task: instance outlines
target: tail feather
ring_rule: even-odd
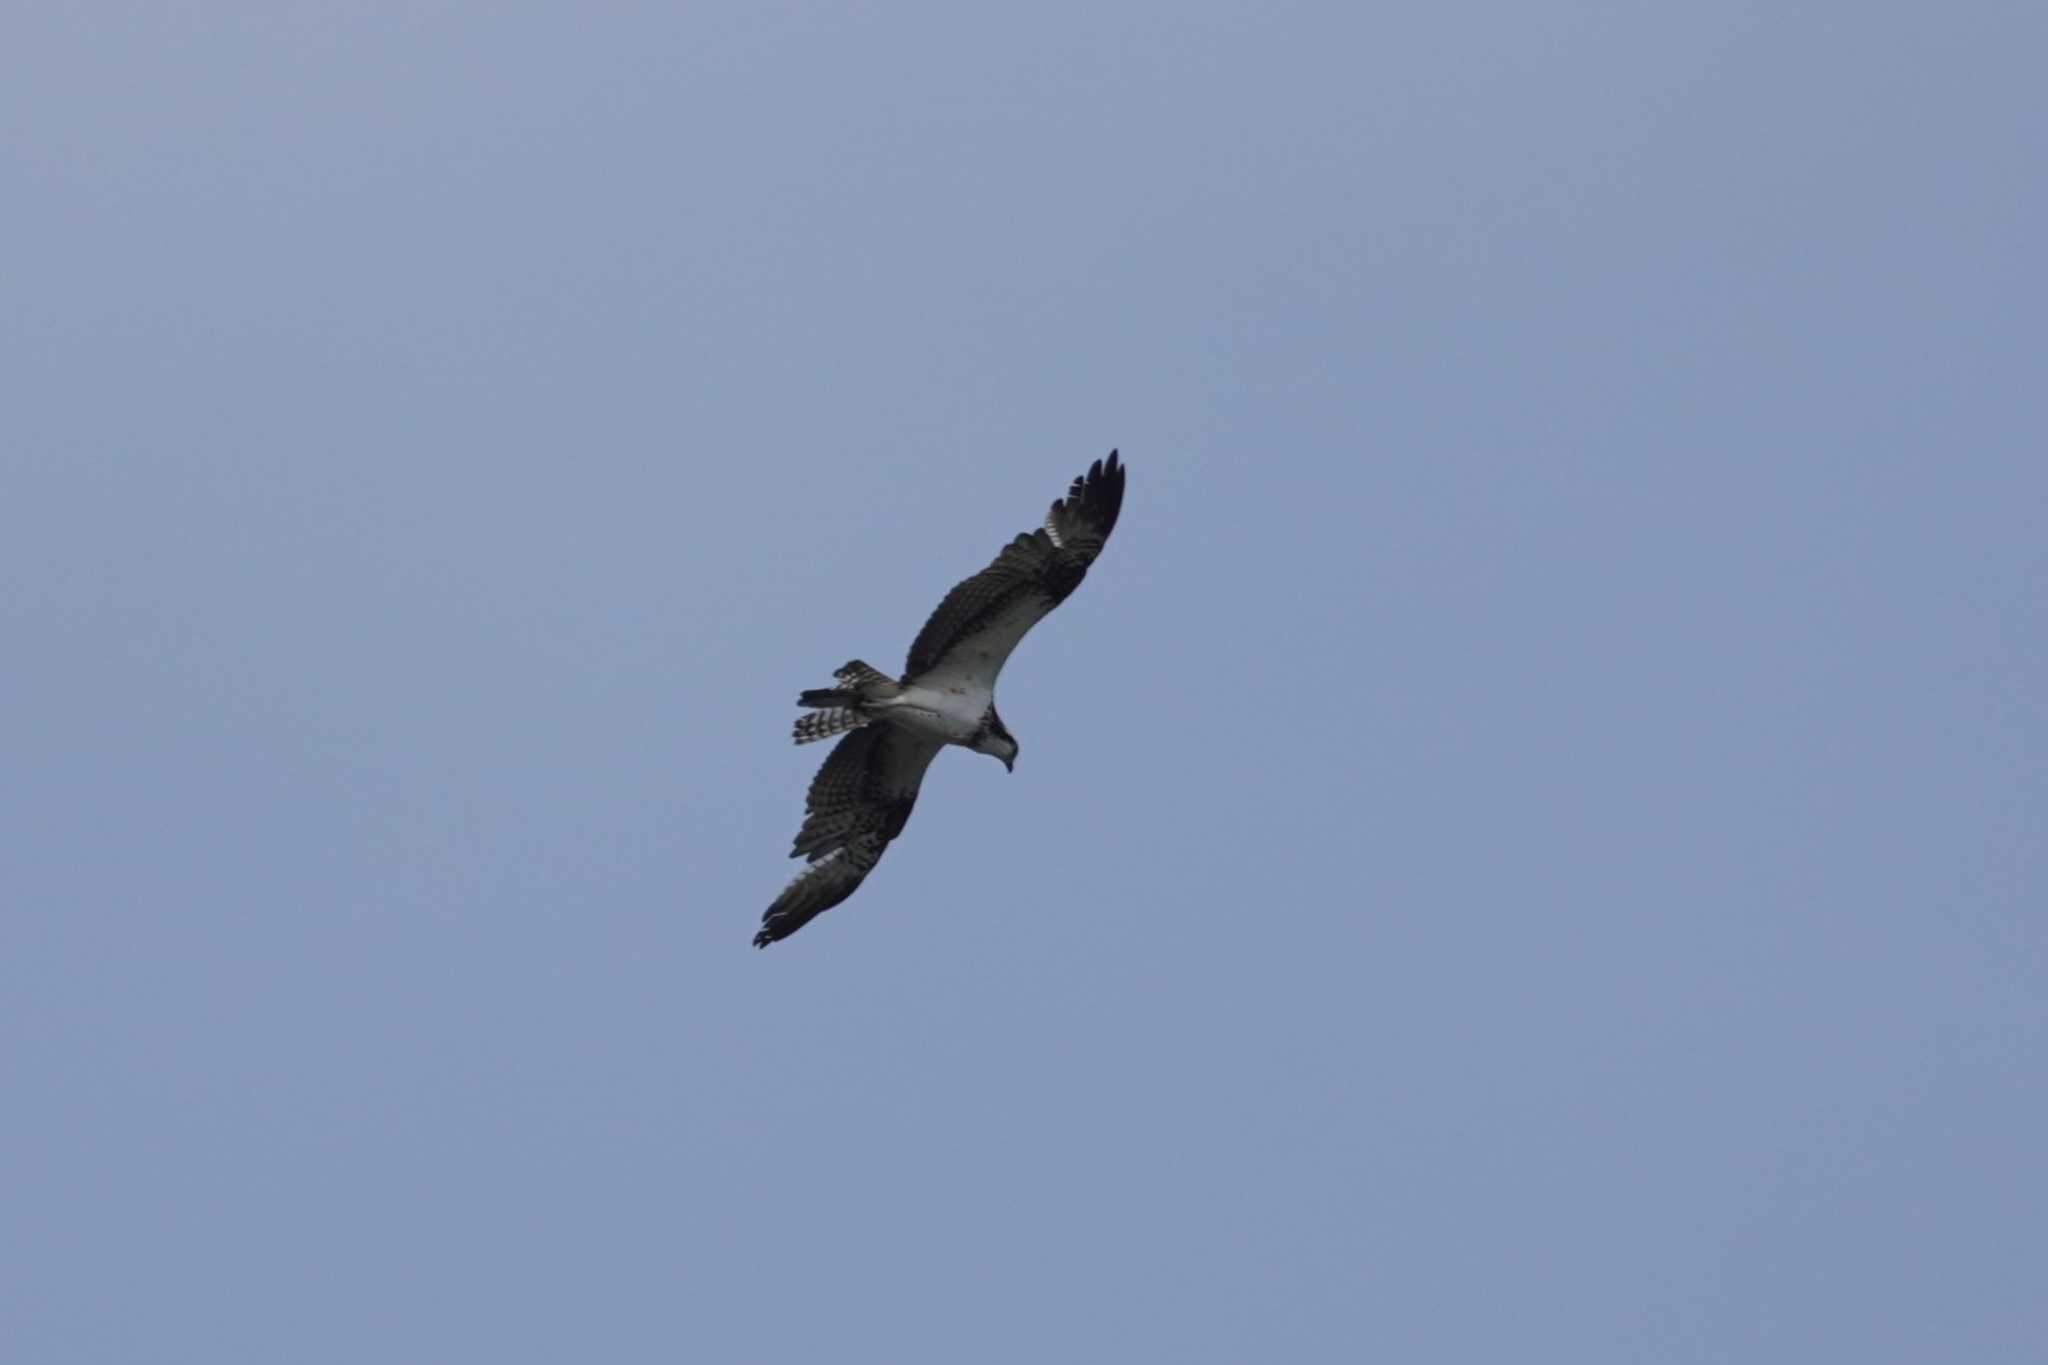
[[[896,695],[901,687],[893,678],[856,659],[841,667],[834,675],[841,685],[834,688],[804,690],[800,695],[797,704],[804,707],[821,709],[859,706],[864,701],[882,700]]]
[[[856,692],[844,689],[811,689],[801,692],[797,704],[803,707],[824,709],[854,705],[860,699]]]
[[[810,712],[798,718],[793,727],[793,741],[799,745],[826,739],[866,724],[870,718],[844,706]]]
[[[844,687],[870,697],[893,695],[899,685],[888,675],[860,660],[853,660],[834,672],[834,676]]]
[[[833,674],[841,685],[833,688],[803,690],[796,703],[813,711],[795,721],[793,736],[796,743],[802,744],[824,739],[867,724],[874,717],[865,712],[865,704],[894,697],[901,688],[896,681],[861,661],[855,659]]]

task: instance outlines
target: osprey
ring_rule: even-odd
[[[803,691],[796,704],[811,710],[794,723],[794,740],[799,745],[845,733],[809,786],[807,813],[789,856],[805,856],[810,863],[771,904],[753,941],[757,948],[786,937],[852,895],[908,821],[928,764],[949,743],[996,757],[1010,770],[1020,749],[995,709],[993,693],[998,674],[1020,638],[1078,587],[1116,524],[1126,481],[1117,452],[1074,479],[1067,497],[1052,504],[1042,528],[1017,536],[986,569],[953,587],[911,644],[903,676],[897,680],[856,659],[835,672],[837,687]]]

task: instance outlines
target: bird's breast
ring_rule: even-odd
[[[907,728],[950,743],[964,743],[979,730],[982,718],[991,705],[991,699],[963,686],[942,688],[913,685],[904,688],[898,696],[879,707],[887,719]]]

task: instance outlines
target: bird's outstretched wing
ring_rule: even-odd
[[[953,587],[929,619],[909,650],[904,679],[936,686],[971,686],[989,692],[1006,660],[1024,634],[1079,586],[1117,522],[1126,479],[1115,450],[1074,480],[1067,497],[1053,503],[1043,527],[1013,539],[986,569]]]
[[[886,722],[853,731],[840,740],[818,772],[809,789],[806,818],[794,841],[791,856],[806,856],[811,861],[764,913],[763,926],[752,941],[758,948],[791,935],[817,915],[841,903],[855,891],[908,821],[926,770],[942,744]]]

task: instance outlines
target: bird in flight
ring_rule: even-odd
[[[797,704],[809,710],[794,723],[794,740],[799,745],[844,734],[809,786],[806,815],[791,852],[809,863],[771,904],[753,941],[757,948],[784,938],[852,895],[904,827],[913,809],[926,768],[948,743],[995,757],[1011,770],[1020,748],[995,709],[993,692],[999,672],[1021,638],[1079,586],[1116,524],[1125,488],[1125,472],[1115,450],[1074,480],[1066,497],[1053,503],[1042,527],[1014,538],[987,568],[953,587],[910,646],[903,676],[897,680],[856,659],[835,672],[836,687],[803,691]]]

